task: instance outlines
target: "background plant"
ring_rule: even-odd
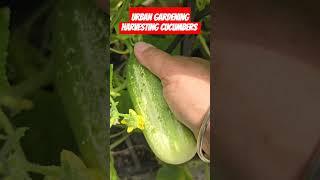
[[[39,179],[56,180],[70,180],[107,179],[109,171],[107,169],[108,161],[107,138],[106,115],[105,111],[107,98],[106,91],[107,68],[108,56],[105,50],[105,43],[107,39],[108,31],[105,14],[97,8],[95,2],[90,0],[76,1],[40,1],[33,0],[31,1],[15,1],[10,9],[6,7],[0,8],[0,179],[11,180]]]

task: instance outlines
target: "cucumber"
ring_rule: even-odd
[[[143,66],[139,64],[134,56],[131,56],[128,61],[126,72],[128,84],[128,90],[136,112],[143,117],[145,123],[145,127],[142,131],[151,149],[159,159],[169,164],[181,164],[193,158],[196,152],[196,141],[191,131],[177,120],[169,108],[163,96],[162,85],[159,79]]]
[[[108,129],[106,124],[107,116],[106,109],[107,97],[107,73],[109,57],[105,50],[108,33],[104,33],[105,29],[109,29],[107,23],[107,18],[96,6],[95,1],[87,0],[80,1],[76,0],[60,0],[56,2],[56,10],[54,18],[53,45],[52,49],[56,70],[55,87],[61,99],[80,152],[82,159],[87,167],[99,169],[106,176],[105,179],[109,176],[109,171],[108,154],[106,149],[108,144]]]

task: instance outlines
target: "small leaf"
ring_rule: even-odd
[[[63,150],[61,153],[61,162],[63,170],[62,180],[103,180],[106,178],[105,175],[101,174],[97,169],[87,168],[81,159],[72,152],[71,151]]]
[[[62,165],[67,164],[73,165],[72,166],[72,167],[81,169],[82,168],[86,168],[86,167],[82,160],[72,152],[67,150],[63,150],[61,153],[61,161]]]

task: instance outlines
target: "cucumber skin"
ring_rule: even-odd
[[[196,143],[192,132],[179,122],[174,116],[166,102],[163,96],[162,85],[159,79],[148,70],[138,63],[135,57],[131,56],[127,65],[127,69],[128,90],[136,112],[144,118],[145,126],[143,133],[148,143],[152,150],[159,159],[170,164],[181,164],[193,158],[196,152]]]
[[[105,45],[108,37],[98,38],[103,30],[109,28],[104,21],[106,17],[99,10],[96,6],[95,1],[87,0],[80,1],[74,0],[60,0],[56,2],[56,11],[54,14],[53,49],[53,59],[55,62],[56,73],[55,86],[61,99],[80,152],[82,159],[87,167],[98,169],[106,176],[105,179],[109,178],[108,147],[108,126],[106,125],[107,117],[106,109],[108,100],[107,91],[107,73],[109,57],[105,50]]]

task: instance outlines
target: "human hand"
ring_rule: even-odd
[[[134,50],[137,60],[154,74],[161,79],[163,87],[163,94],[167,103],[174,114],[183,124],[190,128],[196,137],[197,137],[204,116],[210,106],[210,63],[207,61],[199,58],[178,56],[172,56],[160,50],[149,44],[142,42],[140,42],[135,45]],[[204,151],[209,155],[210,135],[210,128],[207,128],[207,133],[204,139]]]

